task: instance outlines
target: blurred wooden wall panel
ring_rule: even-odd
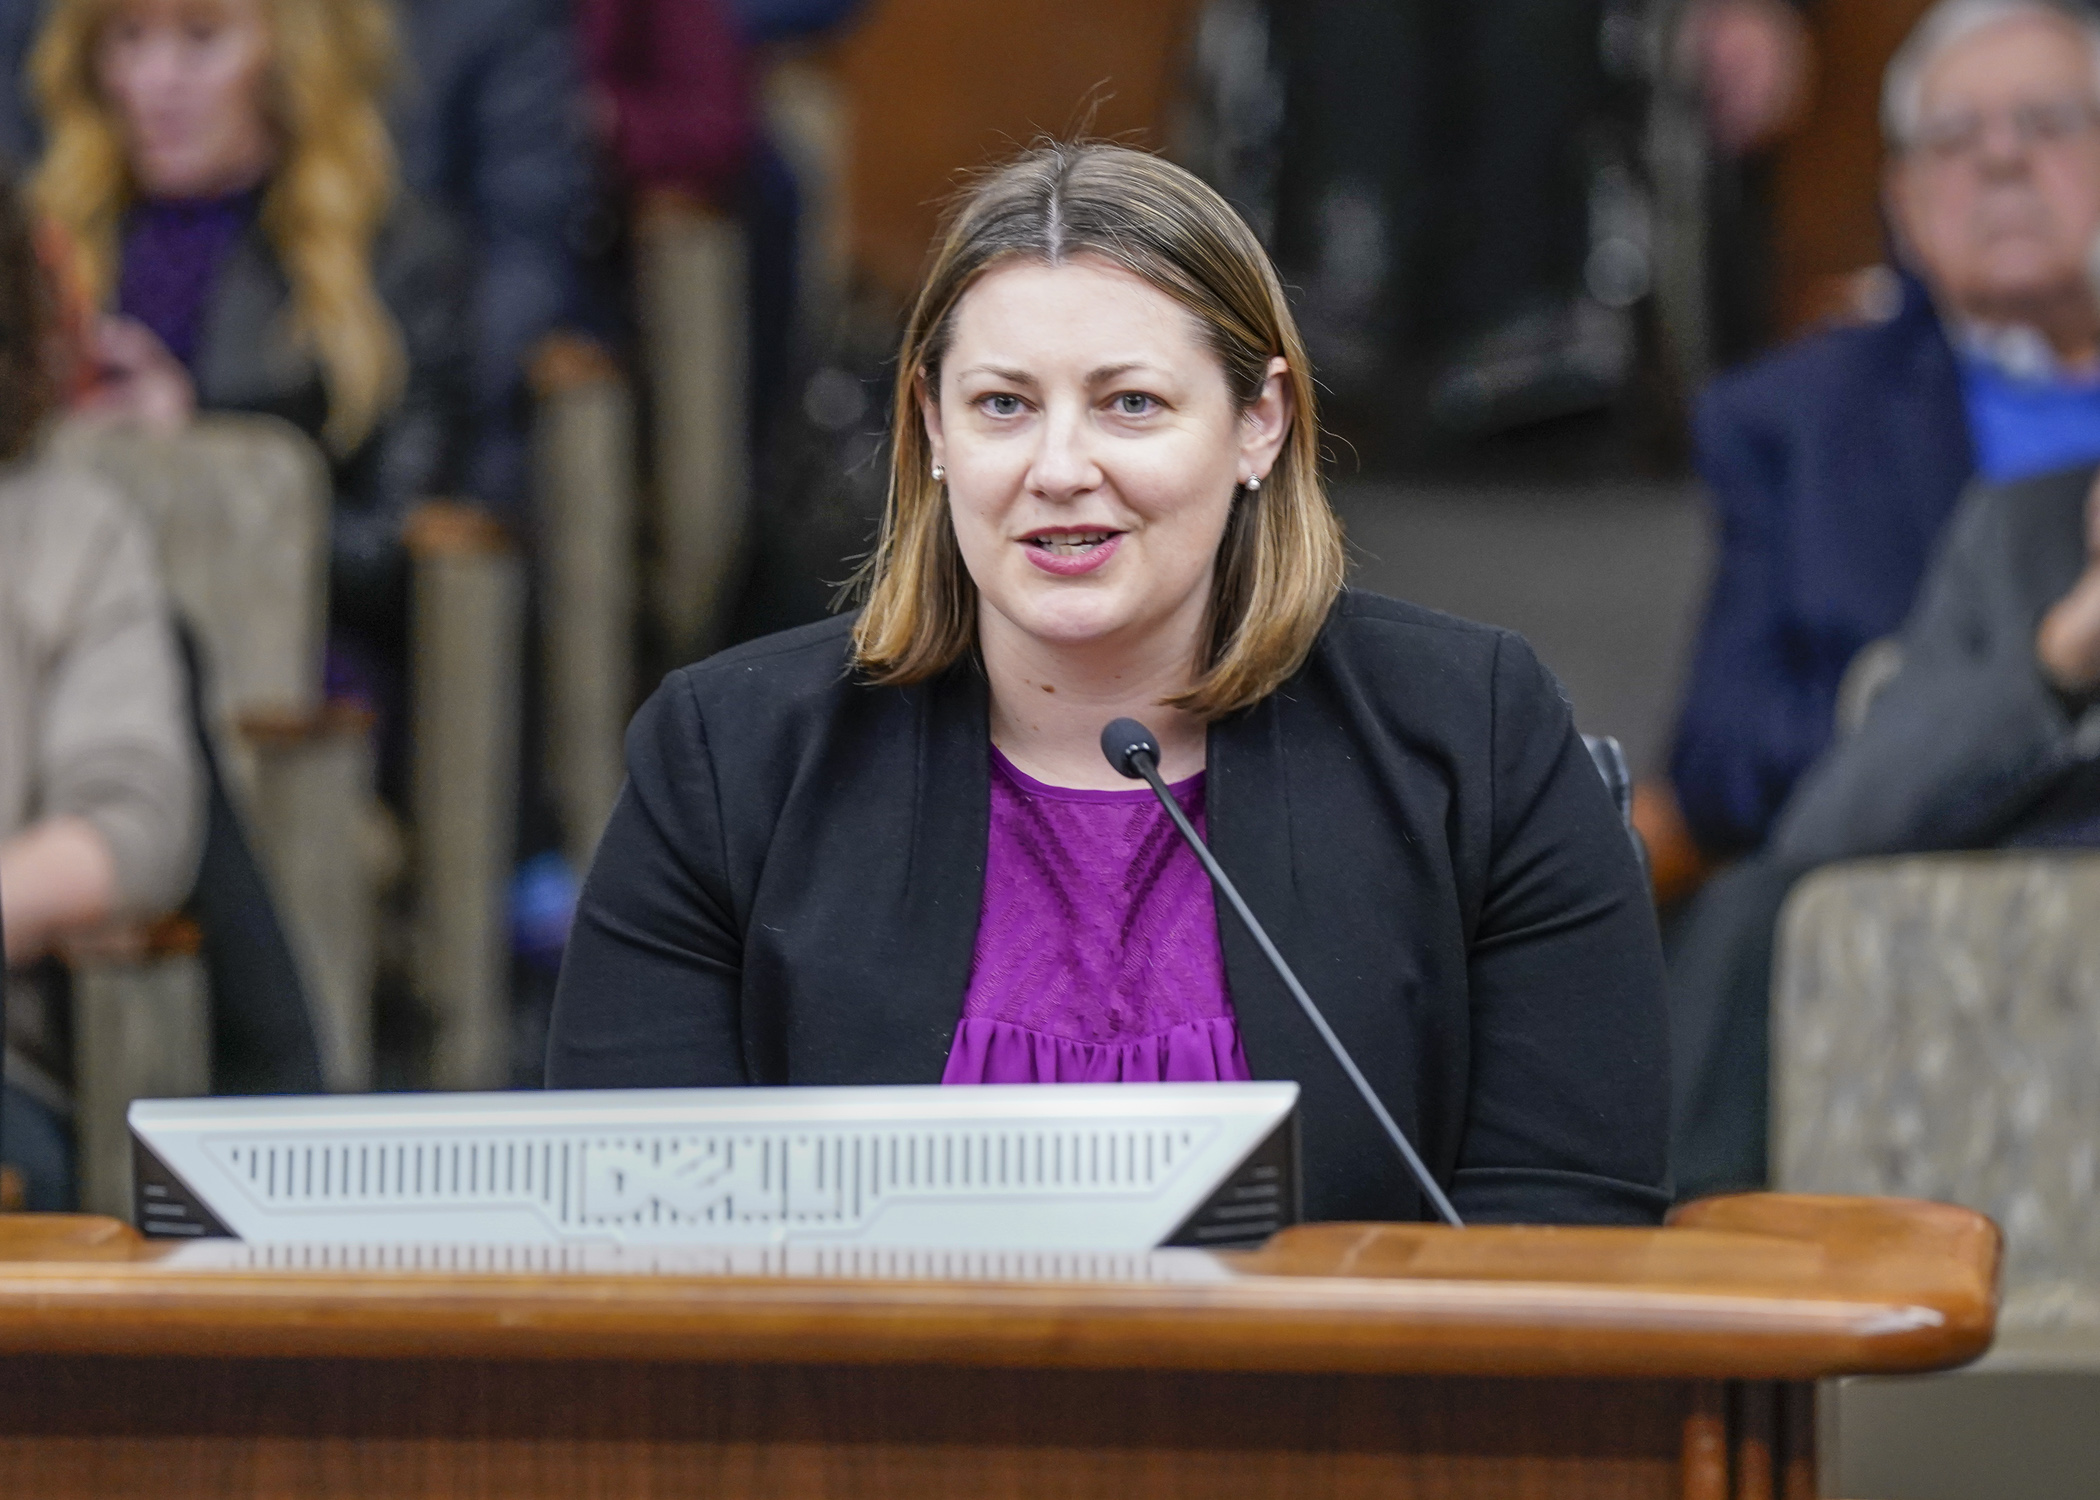
[[[1064,135],[1084,120],[1090,99],[1099,98],[1091,133],[1159,145],[1164,111],[1181,65],[1181,46],[1200,0],[1031,0],[1000,6],[969,0],[880,0],[838,46],[837,62],[853,124],[849,174],[854,257],[861,272],[900,300],[911,294],[935,229],[940,202],[956,186],[958,171],[986,164],[1042,131]]]
[[[1882,74],[1892,54],[1932,0],[1831,0],[1811,7],[1809,17],[1816,47],[1817,69],[1809,112],[1782,148],[1777,167],[1776,233],[1781,331],[1789,334],[1842,311],[1848,275],[1886,259],[1879,198],[1882,156],[1879,109]]]

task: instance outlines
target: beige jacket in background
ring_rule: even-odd
[[[88,819],[105,837],[115,859],[120,916],[143,919],[167,913],[185,900],[195,873],[203,825],[203,788],[186,703],[186,682],[148,528],[113,491],[91,476],[37,460],[0,467],[0,841],[48,817],[72,815]],[[26,1059],[64,1076],[65,1059],[45,1056],[53,1040],[32,989],[9,985],[10,1078]]]

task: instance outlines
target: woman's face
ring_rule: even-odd
[[[1083,647],[1179,633],[1193,646],[1207,607],[1215,558],[1239,482],[1267,477],[1289,427],[1283,360],[1274,359],[1261,397],[1244,413],[1234,403],[1223,366],[1190,311],[1134,274],[1096,257],[1079,257],[1058,267],[1020,261],[985,274],[960,301],[936,396],[921,394],[935,462],[944,466],[952,520],[962,557],[981,595],[986,632],[1012,630],[1052,647]]]
[[[270,47],[259,0],[129,0],[118,6],[101,28],[94,57],[98,84],[120,119],[134,177],[146,196],[181,198],[223,195],[253,187],[268,173],[276,151],[264,97]]]

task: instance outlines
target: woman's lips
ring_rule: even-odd
[[[1053,533],[1040,533],[1022,540],[1025,555],[1040,569],[1057,576],[1070,577],[1089,573],[1105,565],[1118,549],[1124,533],[1118,532]]]

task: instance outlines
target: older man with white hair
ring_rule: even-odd
[[[1817,864],[1861,854],[2100,838],[2100,717],[2086,712],[2100,696],[2100,561],[2088,567],[2083,502],[2100,449],[2100,310],[2093,291],[2093,250],[2100,237],[2100,26],[2039,0],[1947,0],[1926,15],[1888,69],[1884,116],[1890,147],[1886,198],[1899,261],[1912,273],[1903,307],[1880,326],[1827,332],[1719,384],[1701,410],[1701,454],[1724,518],[1721,562],[1674,768],[1688,820],[1723,852],[1768,841],[1760,854],[1720,874],[1687,909],[1671,948],[1676,1182],[1687,1195],[1764,1181],[1768,998],[1776,914],[1793,882]],[[1858,646],[1895,630],[1916,591],[1921,595],[1905,641],[1906,664],[1855,735],[1825,754],[1838,678]],[[1942,539],[1943,523],[1972,477],[1984,481]]]
[[[1883,113],[1888,152],[1885,200],[1897,273],[1881,320],[1823,330],[1718,381],[1702,396],[1695,422],[1697,462],[1719,512],[1720,556],[1672,755],[1670,788],[1645,788],[1640,815],[1660,872],[1701,870],[1760,847],[1797,779],[1830,741],[1838,683],[1857,650],[1900,625],[1957,497],[1972,476],[2006,482],[2100,457],[2100,315],[2086,269],[2100,229],[2100,29],[2088,15],[2039,0],[1947,0],[1925,15],[1887,69]]]

